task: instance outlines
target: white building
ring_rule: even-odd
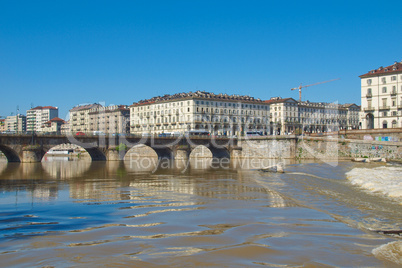
[[[360,107],[355,104],[346,104],[342,105],[335,103],[311,102],[307,101],[303,102],[299,102],[291,98],[286,98],[274,97],[264,102],[270,105],[271,121],[273,132],[273,134],[300,134],[302,131],[314,133],[336,131],[344,129],[358,129],[359,115]]]
[[[76,106],[71,109],[70,108],[69,115],[70,131],[71,133],[82,132],[88,132],[89,134],[89,110],[95,108],[102,107],[102,105],[94,103],[95,104],[88,104]]]
[[[100,107],[94,107],[89,110],[89,131],[93,133],[95,131],[101,132],[107,134],[114,134],[129,133],[130,115],[130,111],[127,105],[113,105],[112,106]]]
[[[95,132],[102,132],[106,134],[123,133],[129,133],[130,112],[129,108],[125,105],[113,105],[105,107],[99,104],[90,104],[88,105],[83,105],[74,107],[70,111],[70,120],[69,118],[70,131],[73,133],[79,132],[83,132],[88,134],[92,134]]]
[[[399,119],[402,115],[402,62],[396,62],[392,65],[378,68],[360,76],[361,80],[361,100],[362,112],[361,125],[363,129],[384,128],[389,128],[402,127],[402,120]]]
[[[24,115],[19,115],[10,116],[6,117],[5,122],[5,130],[6,132],[17,133],[24,133],[26,130],[26,116]]]
[[[56,117],[58,117],[58,109],[57,107],[49,106],[38,106],[27,111],[27,131],[30,132],[41,132],[43,128],[42,129],[43,124]]]
[[[273,131],[274,132],[270,134],[280,134],[295,133],[296,129],[300,128],[299,115],[299,106],[297,101],[292,98],[286,98],[274,97],[269,100],[265,101],[266,103],[270,105],[271,123]]]
[[[162,96],[140,101],[130,106],[130,133],[139,135],[144,134],[178,133],[183,134],[187,131],[192,130],[203,130],[208,132],[213,135],[242,135],[248,131],[260,131],[264,133],[269,133],[269,105],[261,100],[248,96],[221,94],[197,91],[198,92],[181,93]]]
[[[360,127],[360,123],[359,125],[360,119],[360,117],[361,107],[353,103],[348,103],[350,104],[346,104],[342,105],[343,108],[347,110],[347,114],[346,121],[347,119],[346,125],[346,129],[359,129]]]

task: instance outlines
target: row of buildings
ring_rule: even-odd
[[[62,118],[58,118],[58,108],[51,106],[38,106],[29,110],[28,110],[26,115],[19,114],[6,117],[5,119],[0,119],[0,132],[8,132],[12,133],[16,132],[20,133],[31,132],[61,132],[61,126],[66,123]]]
[[[359,115],[360,107],[354,104],[344,105],[325,103],[299,102],[291,98],[284,99],[277,97],[265,101],[247,96],[216,94],[198,91],[194,93],[184,93],[172,96],[168,95],[138,102],[130,106],[130,132],[136,134],[146,133],[157,134],[168,132],[175,132],[182,133],[189,130],[205,130],[215,135],[243,135],[247,132],[261,132],[265,134],[290,134],[290,133],[335,131],[341,129],[355,129],[359,127]]]
[[[389,128],[402,127],[399,117],[402,117],[402,62],[396,62],[392,65],[378,68],[360,76],[361,80],[361,107],[355,104],[343,104],[319,102],[299,101],[292,98],[274,97],[268,100],[263,100],[245,95],[239,95],[217,94],[201,91],[159,96],[136,102],[129,106],[125,105],[117,105],[105,106],[96,103],[73,107],[70,111],[68,121],[58,118],[58,108],[50,106],[38,106],[27,111],[27,115],[16,115],[0,120],[0,132],[39,132],[64,133],[69,132],[76,133],[81,132],[85,134],[94,133],[128,133],[140,135],[149,134],[176,133],[181,134],[187,131],[206,131],[215,135],[243,135],[247,132],[258,132],[266,134],[284,134],[308,132],[313,133],[336,131],[343,129],[354,129]]]
[[[160,96],[134,103],[130,106],[120,105],[103,106],[97,103],[75,106],[69,112],[69,118],[67,122],[57,117],[59,109],[50,106],[33,108],[27,111],[27,116],[19,115],[6,117],[3,131],[49,133],[70,133],[99,134],[131,133],[137,135],[171,133],[183,134],[187,131],[206,131],[213,135],[234,136],[243,135],[247,132],[256,132],[267,135],[272,134],[287,134],[301,132],[322,132],[358,128],[360,108],[354,104],[344,105],[325,103],[299,102],[291,98],[282,99],[278,97],[265,100],[243,95],[214,94],[209,92],[199,91]]]

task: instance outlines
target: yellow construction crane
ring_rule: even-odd
[[[295,90],[298,89],[299,91],[299,102],[301,102],[301,89],[307,87],[316,85],[325,83],[341,79],[339,78],[335,79],[334,79],[326,81],[316,83],[308,85],[302,86],[302,84],[300,84],[300,86],[295,88],[291,88],[291,90]]]

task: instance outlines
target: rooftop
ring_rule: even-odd
[[[54,117],[56,118],[53,118],[47,122],[61,122],[65,123],[65,120],[62,119],[58,117]]]
[[[59,122],[63,124],[67,123],[66,122],[66,121],[60,118],[56,117],[44,123],[45,124],[43,125],[50,126],[52,122],[57,122],[55,123]]]
[[[253,102],[264,103],[261,99],[248,96],[249,95],[230,95],[221,93],[219,94],[203,91],[198,91],[194,92],[182,93],[178,93],[171,95],[167,94],[162,96],[157,96],[149,99],[141,100],[136,103],[135,102],[130,106],[144,105],[161,102],[172,101],[176,101],[184,99],[207,99],[225,101],[236,101],[249,102]]]
[[[292,98],[285,98],[277,97],[273,97],[269,100],[263,101],[268,104],[283,103],[289,100],[293,101],[294,102],[298,102]]]
[[[34,108],[29,109],[32,110],[41,110],[46,109],[55,110],[59,109],[57,107],[49,106],[38,106]]]
[[[382,67],[382,66],[377,69],[372,70],[365,74],[358,76],[361,78],[376,76],[387,74],[400,73],[402,73],[402,61],[400,62],[396,62],[395,60],[394,64],[391,65],[386,67]]]
[[[90,109],[94,108],[101,107],[101,105],[97,103],[92,103],[94,104],[88,104],[80,105],[76,106],[69,110],[72,111],[77,111]]]

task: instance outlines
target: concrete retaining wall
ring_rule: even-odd
[[[246,158],[301,159],[351,159],[357,157],[381,157],[393,160],[402,159],[402,142],[365,141],[363,140],[336,139],[315,137],[301,137],[291,136],[277,139],[270,137],[247,139],[239,140],[239,144],[242,148],[241,157]]]

